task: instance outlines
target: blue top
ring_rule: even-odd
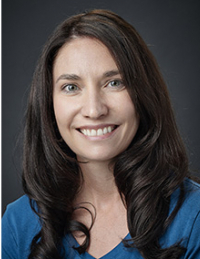
[[[25,195],[8,206],[2,221],[2,259],[23,259],[28,258],[30,245],[33,238],[40,230],[40,226],[38,218],[30,207],[28,197]],[[179,241],[183,238],[183,242],[182,245],[186,247],[187,251],[185,255],[180,258],[183,259],[200,259],[200,185],[188,179],[185,180],[186,194],[186,198],[183,204],[175,218],[165,233],[160,240],[162,247],[167,247]],[[142,257],[136,249],[125,248],[122,242],[100,259],[120,259],[124,258],[133,259],[142,259]],[[66,258],[71,259],[93,259],[95,258],[87,253],[87,252],[81,255],[71,247],[78,245],[75,239],[69,234],[64,240],[64,245],[66,249]],[[179,189],[173,193],[171,198],[170,211],[171,212],[175,206],[179,195]],[[126,238],[130,238],[129,234]]]

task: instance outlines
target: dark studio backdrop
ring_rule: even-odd
[[[199,112],[200,108],[200,17],[199,13],[200,7],[200,0],[194,0],[118,0],[32,0],[2,0],[2,7],[2,119],[2,211],[4,211],[7,204],[16,199],[23,194],[21,186],[21,148],[23,144],[21,136],[24,115],[29,88],[36,63],[42,48],[49,35],[58,24],[69,16],[87,9],[99,8],[112,10],[124,18],[136,28],[149,46],[156,58],[167,83],[179,127],[182,135],[187,147],[190,161],[190,167],[194,175],[200,176],[200,138],[199,134],[200,130]]]

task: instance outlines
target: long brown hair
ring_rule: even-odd
[[[99,40],[107,47],[116,62],[125,84],[140,117],[140,123],[138,131],[130,146],[114,160],[114,174],[119,193],[124,196],[127,209],[128,226],[132,240],[123,243],[126,247],[137,247],[145,259],[151,259],[178,258],[184,250],[179,243],[165,249],[161,249],[159,239],[171,222],[183,202],[184,194],[183,181],[188,172],[188,162],[186,152],[178,131],[171,106],[167,89],[155,60],[144,41],[133,27],[116,14],[105,10],[94,10],[71,17],[58,26],[46,44],[39,61],[34,76],[27,111],[24,146],[23,181],[24,190],[29,196],[32,208],[39,216],[41,220],[41,230],[33,239],[29,258],[61,258],[62,240],[65,235],[76,230],[82,231],[86,237],[85,242],[77,249],[81,253],[87,250],[90,240],[89,230],[82,224],[72,219],[73,207],[73,201],[82,183],[82,175],[75,155],[63,141],[58,130],[54,114],[52,95],[52,70],[55,58],[60,48],[67,42],[75,37],[91,37]],[[168,216],[171,193],[179,186],[181,190],[179,200],[172,214]]]

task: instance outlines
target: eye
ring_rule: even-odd
[[[74,84],[68,84],[63,86],[63,90],[68,93],[73,93],[79,90],[78,86]]]
[[[107,85],[107,87],[118,88],[123,88],[124,86],[123,82],[121,81],[123,80],[118,79],[110,81]]]

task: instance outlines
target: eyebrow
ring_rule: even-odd
[[[103,78],[112,77],[112,76],[119,75],[120,74],[118,70],[110,70],[112,71],[108,71],[103,74]]]
[[[61,77],[60,75],[56,81],[56,83],[60,80],[66,80],[64,79],[71,80],[80,80],[80,77],[78,75],[72,74],[62,74]]]
[[[62,74],[61,77],[60,75],[56,81],[56,83],[60,80],[74,80],[76,81],[81,79],[82,78],[75,74]],[[118,70],[110,70],[112,71],[108,71],[104,73],[103,74],[102,78],[106,78],[111,77],[117,75],[119,75],[120,74]]]

